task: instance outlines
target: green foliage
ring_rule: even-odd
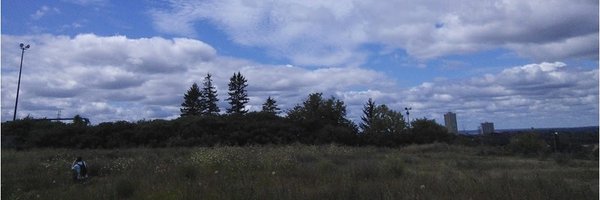
[[[336,126],[341,125],[346,125],[351,122],[346,118],[346,107],[343,101],[339,100],[334,97],[327,99],[326,100],[322,98],[322,93],[311,93],[308,97],[301,105],[296,105],[293,109],[288,112],[288,118],[295,121],[299,121],[304,123],[314,125],[313,128],[321,128],[327,124]]]
[[[352,122],[345,118],[345,108],[344,103],[334,98],[326,100],[321,99],[319,94],[314,94],[310,99],[317,100],[316,106],[311,106],[314,102],[306,101],[304,106],[297,106],[287,118],[282,117],[266,112],[251,112],[244,115],[221,115],[187,116],[172,120],[158,120],[131,122],[122,121],[101,123],[97,125],[83,126],[76,123],[68,124],[30,119],[2,123],[3,147],[23,148],[46,147],[79,148],[119,148],[142,147],[209,146],[220,145],[246,145],[289,144],[298,142],[308,144],[326,144],[333,143],[349,145],[362,145],[395,146],[409,144],[414,142],[441,141],[437,136],[432,140],[414,140],[419,133],[379,134],[380,137],[367,137],[357,134],[357,127]]]
[[[363,109],[362,123],[360,125],[362,129],[364,134],[398,134],[403,132],[406,127],[404,119],[401,113],[390,109],[385,104],[377,106],[370,98],[369,100],[365,105]]]
[[[524,134],[519,134],[511,138],[509,146],[512,152],[517,153],[528,155],[535,154],[540,154],[548,150],[546,142],[540,138],[538,134],[532,133],[522,133]]]
[[[272,114],[279,114],[280,110],[277,106],[277,102],[272,98],[269,96],[265,102],[262,106],[262,112],[264,112]]]
[[[346,118],[346,107],[343,101],[339,100],[334,97],[325,100],[322,97],[322,93],[314,93],[309,95],[307,99],[300,105],[296,105],[293,109],[288,112],[287,118],[296,123],[304,130],[300,142],[315,144],[321,144],[335,142],[339,142],[345,144],[350,144],[354,143],[357,131],[356,125]]]
[[[373,118],[372,125],[370,131],[375,134],[400,134],[404,132],[406,127],[406,124],[403,117],[401,113],[390,109],[385,105],[379,105],[375,110],[375,117]]]
[[[73,118],[73,124],[77,126],[88,126],[89,124],[90,123],[88,119],[85,119],[80,116],[80,115],[75,115]]]
[[[190,89],[184,95],[184,102],[181,104],[182,108],[180,109],[181,115],[182,116],[195,116],[200,115],[203,109],[201,100],[199,99],[203,96],[197,84],[193,83]]]
[[[90,150],[36,149],[28,151],[2,150],[1,160],[2,199],[63,199],[67,200],[90,199],[314,199],[540,199],[595,199],[598,195],[598,170],[596,161],[574,160],[567,165],[560,165],[551,160],[513,156],[477,156],[477,148],[442,144],[412,145],[401,148],[354,147],[331,145],[299,145],[234,147],[230,146],[181,148],[137,148],[114,150]],[[69,165],[76,155],[81,155],[89,165],[97,167],[97,172],[85,183],[72,182],[69,177]]]
[[[216,88],[212,83],[212,79],[210,74],[207,74],[205,78],[203,83],[203,87],[201,93],[200,101],[202,109],[202,114],[209,115],[214,115],[219,114],[220,110],[217,104],[219,100],[217,97],[217,93]]]
[[[411,122],[411,131],[412,137],[414,142],[420,144],[438,142],[447,142],[451,140],[453,136],[447,132],[446,128],[439,124],[434,120],[430,120],[426,118],[421,119],[417,119]]]
[[[230,97],[227,99],[231,107],[227,109],[227,113],[240,114],[244,114],[248,112],[245,108],[245,104],[247,104],[249,100],[247,92],[245,88],[248,86],[247,81],[243,75],[239,72],[233,75],[230,79],[230,83],[228,84],[229,88],[229,92],[228,93]]]
[[[362,111],[364,115],[360,117],[362,121],[359,125],[359,126],[363,132],[363,133],[367,133],[371,132],[371,128],[374,122],[376,115],[375,110],[377,106],[376,105],[374,101],[370,98],[369,98],[367,102],[364,106]]]

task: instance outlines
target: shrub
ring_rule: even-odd
[[[538,154],[542,153],[547,150],[547,144],[540,138],[539,138],[537,134],[531,133],[526,133],[524,134],[520,134],[515,136],[510,140],[509,149],[514,153],[518,153],[526,155],[533,154]]]

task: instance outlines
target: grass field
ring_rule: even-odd
[[[535,157],[529,158],[505,155],[500,151],[492,148],[452,146],[444,144],[432,144],[400,148],[348,147],[331,145],[319,146],[294,145],[288,146],[189,148],[100,150],[41,149],[25,151],[1,150],[1,199],[221,199],[598,199],[599,184],[598,161],[577,160],[550,156],[545,158]],[[90,179],[82,183],[76,183],[70,179],[69,167],[76,156],[82,156],[89,166]]]

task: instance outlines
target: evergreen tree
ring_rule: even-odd
[[[245,89],[248,85],[247,84],[247,80],[242,76],[240,72],[233,74],[230,80],[229,87],[229,91],[228,93],[230,97],[227,99],[232,108],[227,109],[227,113],[244,114],[248,112],[245,108],[245,104],[248,103],[249,99]]]
[[[262,112],[270,113],[274,114],[278,114],[280,109],[277,107],[276,102],[274,99],[269,96],[267,100],[265,102],[262,107]]]
[[[181,104],[182,108],[180,109],[181,113],[181,116],[198,115],[200,114],[202,110],[201,105],[200,99],[201,95],[200,89],[196,83],[194,83],[184,96],[184,102]]]
[[[390,109],[385,104],[377,106],[370,98],[363,108],[363,114],[364,114],[361,118],[362,121],[359,126],[365,134],[395,134],[402,133],[406,128],[406,124],[403,117],[401,113]]]
[[[362,122],[359,125],[363,132],[364,133],[370,133],[370,130],[374,120],[376,113],[375,114],[376,106],[376,105],[374,101],[373,101],[370,97],[365,105],[364,104],[363,110],[363,114],[364,114],[361,118]]]
[[[202,88],[200,101],[202,106],[202,114],[214,115],[219,114],[220,110],[217,104],[219,100],[217,97],[217,92],[215,87],[212,83],[211,75],[209,74],[208,73],[204,80],[203,85],[204,87]]]

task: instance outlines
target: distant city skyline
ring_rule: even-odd
[[[207,73],[212,73],[221,111],[226,109],[227,83],[233,73],[240,72],[248,79],[249,111],[258,111],[269,96],[276,100],[283,112],[302,102],[310,93],[322,92],[324,97],[334,96],[345,102],[348,118],[359,123],[362,108],[369,98],[394,110],[404,113],[404,107],[412,107],[410,120],[427,117],[444,125],[444,113],[450,110],[459,117],[460,129],[476,130],[482,120],[493,119],[496,129],[595,126],[599,124],[598,71],[598,1],[523,1],[511,0],[431,2],[425,1],[388,1],[366,2],[351,0],[297,1],[183,0],[145,1],[85,0],[32,1],[1,0],[1,122],[12,120],[19,68],[20,43],[32,45],[24,54],[17,118],[28,116],[53,118],[60,111],[65,118],[79,115],[89,118],[94,125],[109,120],[177,119],[184,92],[195,82],[200,84]]]

